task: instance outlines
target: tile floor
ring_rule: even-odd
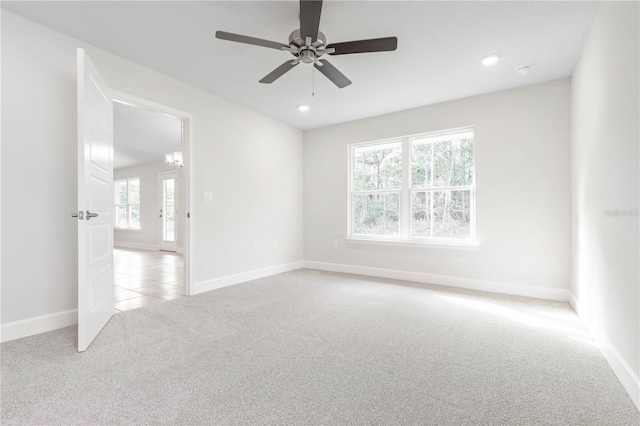
[[[114,251],[114,309],[116,313],[151,305],[184,296],[183,270],[183,257],[180,253],[161,251],[142,250],[116,247]]]

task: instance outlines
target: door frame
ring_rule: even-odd
[[[174,200],[177,209],[179,206],[178,203],[178,199],[181,195],[182,188],[180,188],[182,182],[179,180],[179,174],[177,170],[173,170],[171,171],[163,171],[158,173],[158,204],[162,209],[162,217],[158,225],[158,245],[160,250],[175,251],[173,250],[163,249],[164,220],[167,213],[164,207],[164,181],[170,175],[169,179],[175,179],[176,189],[174,193],[179,196],[174,196]],[[183,230],[175,226],[174,236],[174,240],[173,242],[177,253],[178,250],[178,244],[177,246],[178,239]],[[178,210],[178,214],[182,214],[179,209]],[[176,219],[174,226],[178,224]]]
[[[195,204],[195,184],[194,144],[191,142],[195,139],[194,132],[195,126],[193,114],[130,94],[112,89],[111,91],[114,102],[125,104],[130,106],[142,108],[174,118],[180,119],[182,123],[183,157],[183,180],[182,187],[185,198],[185,212],[180,213],[185,215],[184,238],[184,251],[183,255],[184,265],[184,287],[186,296],[195,295],[195,286],[193,281],[194,273],[194,259],[195,255],[194,232],[195,225],[193,216]]]

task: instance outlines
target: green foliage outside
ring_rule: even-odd
[[[402,147],[400,142],[393,144],[388,144],[379,149],[373,149],[366,147],[354,150],[354,190],[359,191],[397,190],[393,192],[372,194],[358,194],[354,196],[355,234],[378,235],[399,235],[400,190],[402,179]]]
[[[469,137],[458,138],[453,135],[446,138],[414,140],[411,155],[412,188],[416,189],[423,188],[431,191],[412,191],[412,236],[423,237],[465,239],[470,237],[471,210],[470,189],[461,190],[435,191],[431,189],[470,186],[473,182],[473,139]]]
[[[455,189],[473,184],[473,140],[470,134],[412,140],[411,152],[411,233],[413,237],[465,239],[470,237],[471,209],[470,189]],[[353,197],[355,234],[368,235],[400,236],[400,204],[402,177],[402,143],[398,142],[377,147],[364,147],[355,149],[353,161],[354,179],[354,191],[358,192]]]

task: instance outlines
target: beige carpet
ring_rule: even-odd
[[[2,344],[1,424],[113,424],[230,425],[234,424],[453,425],[639,425],[640,414],[567,304],[548,302],[349,275],[300,270],[115,315],[86,353],[77,354],[74,327]]]

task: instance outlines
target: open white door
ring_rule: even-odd
[[[78,325],[78,351],[85,351],[113,314],[113,220],[112,216],[113,196],[113,102],[109,90],[92,62],[83,49],[79,48],[77,57],[78,133]]]

